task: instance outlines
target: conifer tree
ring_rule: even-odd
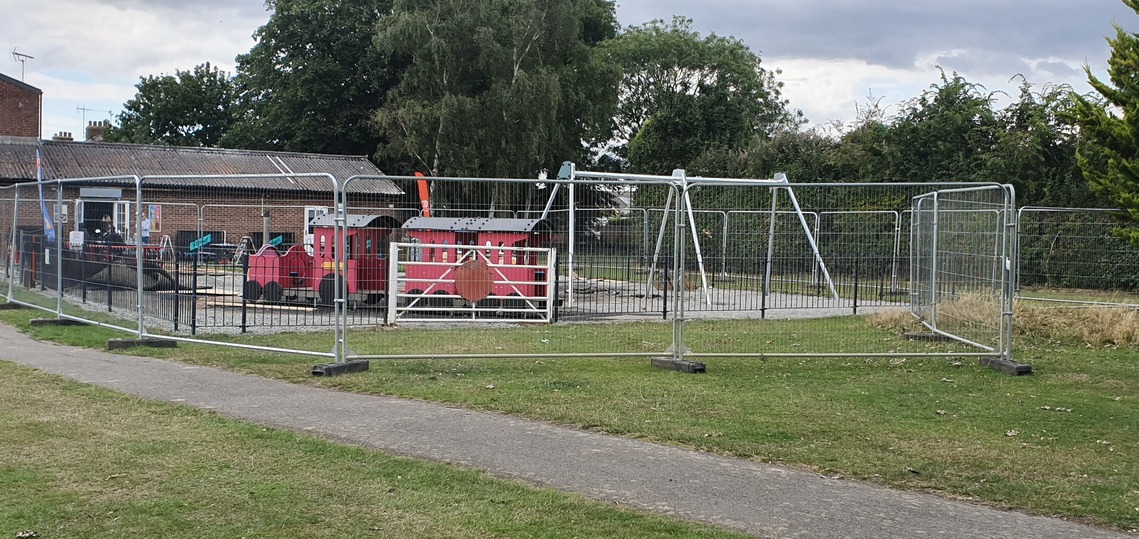
[[[1122,226],[1117,232],[1139,248],[1139,34],[1128,32],[1115,23],[1116,34],[1114,38],[1107,38],[1112,50],[1109,60],[1109,81],[1101,81],[1086,67],[1089,83],[1102,99],[1085,96],[1075,96],[1073,111],[1082,139],[1078,149],[1078,162],[1093,190],[1119,206]],[[1139,0],[1122,0],[1125,4],[1139,14]]]

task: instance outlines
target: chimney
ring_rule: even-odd
[[[74,140],[71,132],[60,132],[55,135],[53,135],[52,140],[55,141],[72,141]]]
[[[106,128],[110,126],[110,121],[90,121],[87,127],[86,126],[85,140],[89,142],[102,142]]]

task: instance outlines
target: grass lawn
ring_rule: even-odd
[[[1040,332],[1017,338],[1016,358],[1035,367],[1033,376],[1011,377],[977,365],[975,360],[913,357],[874,359],[708,359],[708,374],[692,375],[652,369],[647,359],[526,359],[373,361],[369,372],[330,378],[310,377],[311,358],[199,346],[144,353],[196,364],[217,365],[263,376],[348,391],[408,397],[518,415],[596,431],[658,441],[718,453],[812,469],[820,473],[941,494],[1044,515],[1057,515],[1122,529],[1139,528],[1139,364],[1136,349],[1122,343],[1089,345],[1075,337]],[[486,330],[355,330],[350,337],[356,353],[390,353],[484,349],[525,353],[560,349],[607,349],[668,344],[670,324],[637,323],[616,325],[562,325]],[[691,349],[794,351],[807,340],[828,339],[810,344],[844,352],[892,350],[917,353],[945,345],[906,342],[895,328],[860,316],[822,320],[692,322],[687,329]],[[74,334],[120,336],[94,328],[78,332],[39,326],[31,330],[37,338],[66,341]],[[313,335],[242,336],[241,342],[281,345],[301,344]],[[2,318],[24,329],[32,313],[5,312]]]
[[[262,538],[301,537],[530,537],[729,538],[742,536],[708,527],[618,508],[576,496],[492,478],[480,472],[390,456],[359,448],[342,446],[311,436],[235,421],[192,408],[138,399],[0,361],[0,537],[172,538],[235,537]]]

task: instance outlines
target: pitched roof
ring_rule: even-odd
[[[42,90],[18,80],[0,73],[0,82],[8,83],[30,92],[37,94],[42,94]]]
[[[326,178],[295,176],[248,178],[239,175],[329,174],[340,180],[358,175],[379,176],[383,173],[365,157],[299,153],[109,143],[9,139],[0,141],[0,181],[27,181],[36,179],[35,152],[37,146],[43,155],[44,179],[100,178],[129,175],[146,176],[183,176],[183,178],[146,179],[146,185],[170,187],[188,186],[239,189],[266,189],[288,191],[329,191],[330,183]],[[353,192],[386,195],[402,195],[403,191],[391,180],[385,178],[353,183]],[[101,180],[92,183],[114,184],[122,181]],[[190,178],[190,176],[228,176],[223,178]]]

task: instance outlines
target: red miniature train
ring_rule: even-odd
[[[309,246],[298,244],[292,246],[282,254],[275,246],[267,245],[249,256],[247,280],[243,288],[243,299],[273,302],[317,302],[321,305],[332,305],[336,297],[335,276],[338,264],[334,215],[326,214],[315,218],[310,224],[313,231],[313,245],[309,254]],[[386,296],[389,246],[392,231],[399,227],[399,221],[395,217],[384,215],[348,215],[346,225],[346,251],[341,274],[347,286],[347,300],[353,304],[381,304]]]
[[[495,307],[522,307],[527,298],[544,298],[547,294],[547,260],[543,260],[544,251],[531,250],[549,245],[554,234],[547,220],[539,219],[413,217],[403,224],[403,230],[412,241],[424,245],[404,264],[406,297],[410,302],[427,295],[433,306],[462,305],[464,301],[457,290],[454,275],[455,264],[461,260],[481,260],[489,267],[492,284],[488,297],[478,303]]]

